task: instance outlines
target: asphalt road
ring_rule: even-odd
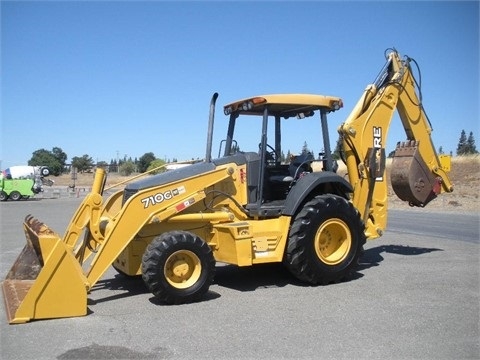
[[[38,321],[19,325],[8,325],[2,303],[0,313],[1,359],[476,359],[480,359],[479,330],[479,214],[431,213],[424,210],[390,211],[389,228],[383,237],[368,243],[358,271],[351,280],[335,285],[312,287],[296,282],[281,266],[273,265],[242,269],[230,266],[218,266],[216,279],[205,301],[179,306],[159,306],[144,287],[141,279],[123,279],[110,269],[89,295],[89,314],[84,317]],[[25,215],[31,213],[62,234],[80,200],[75,198],[1,203],[0,276],[4,277],[25,244],[22,222]]]

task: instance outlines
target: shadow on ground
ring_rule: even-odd
[[[219,264],[216,268],[216,272],[214,280],[214,284],[242,292],[253,291],[260,288],[280,288],[288,285],[301,286],[313,286],[297,280],[281,263],[274,263],[272,264],[262,264],[246,267],[240,267],[232,265]],[[443,251],[442,249],[404,246],[400,245],[384,245],[365,250],[362,254],[359,260],[359,265],[354,273],[342,281],[347,282],[361,278],[365,275],[369,268],[379,266],[384,259],[382,255],[386,253],[404,256],[416,256],[430,253],[436,251]],[[120,274],[116,274],[114,278],[100,280],[92,290],[106,289],[115,291],[115,294],[97,300],[88,299],[88,305],[92,305],[121,298],[142,294],[149,293],[140,276],[127,276]],[[213,300],[219,297],[220,295],[210,290],[203,300]],[[153,303],[163,305],[154,298],[149,299]]]

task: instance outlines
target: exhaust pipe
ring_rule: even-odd
[[[213,134],[214,122],[215,104],[218,97],[218,93],[214,93],[211,100],[210,104],[209,119],[207,137],[207,144],[205,162],[211,162],[211,154]]]

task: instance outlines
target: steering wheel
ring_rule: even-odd
[[[278,156],[275,149],[270,145],[268,144],[266,144],[266,147],[272,151],[268,152],[268,154],[276,161],[278,157]]]
[[[278,158],[278,156],[275,150],[271,145],[267,144],[266,145],[267,149],[272,151],[267,151],[266,156],[267,154],[266,159],[267,163],[276,163]],[[259,144],[259,147],[261,147],[261,144]]]

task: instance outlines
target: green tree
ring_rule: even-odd
[[[478,152],[476,149],[475,141],[473,136],[473,132],[470,132],[468,137],[467,140],[467,147],[470,154],[477,154]]]
[[[151,171],[152,171],[152,175],[153,174],[157,174],[166,171],[165,167],[160,167],[166,164],[167,163],[163,160],[159,159],[156,159],[152,161],[146,171]],[[154,169],[158,169],[154,171],[153,172]]]
[[[53,147],[52,149],[52,153],[55,158],[64,166],[66,162],[68,157],[67,155],[61,148],[57,147]]]
[[[465,155],[466,153],[467,139],[466,135],[465,130],[462,129],[459,141],[457,146],[457,150],[456,151],[457,155]]]
[[[135,170],[136,167],[133,161],[127,160],[129,161],[124,161],[119,167],[119,173],[124,176],[128,176],[132,174]]]
[[[462,130],[461,133],[458,145],[457,144],[457,149],[456,151],[457,155],[466,155],[479,153],[476,149],[475,141],[473,136],[473,132],[470,132],[468,138],[467,138],[465,130]]]
[[[109,170],[110,172],[114,172],[118,173],[118,167],[117,160],[111,159],[109,166]]]
[[[64,170],[67,157],[66,153],[64,153],[60,147],[54,147],[51,152],[45,149],[41,149],[37,150],[32,153],[32,158],[28,161],[28,165],[33,166],[47,166],[49,169],[52,175],[59,176]]]
[[[79,172],[84,173],[82,172],[90,171],[94,166],[95,165],[93,159],[88,155],[86,154],[81,157],[73,157],[72,159],[72,163],[71,165],[76,168]]]
[[[150,152],[146,153],[140,157],[137,164],[138,166],[138,172],[140,173],[144,173],[148,169],[150,165],[156,158],[153,152]]]
[[[303,154],[311,152],[310,149],[309,149],[306,141],[304,141],[304,145],[303,145],[301,153]]]

